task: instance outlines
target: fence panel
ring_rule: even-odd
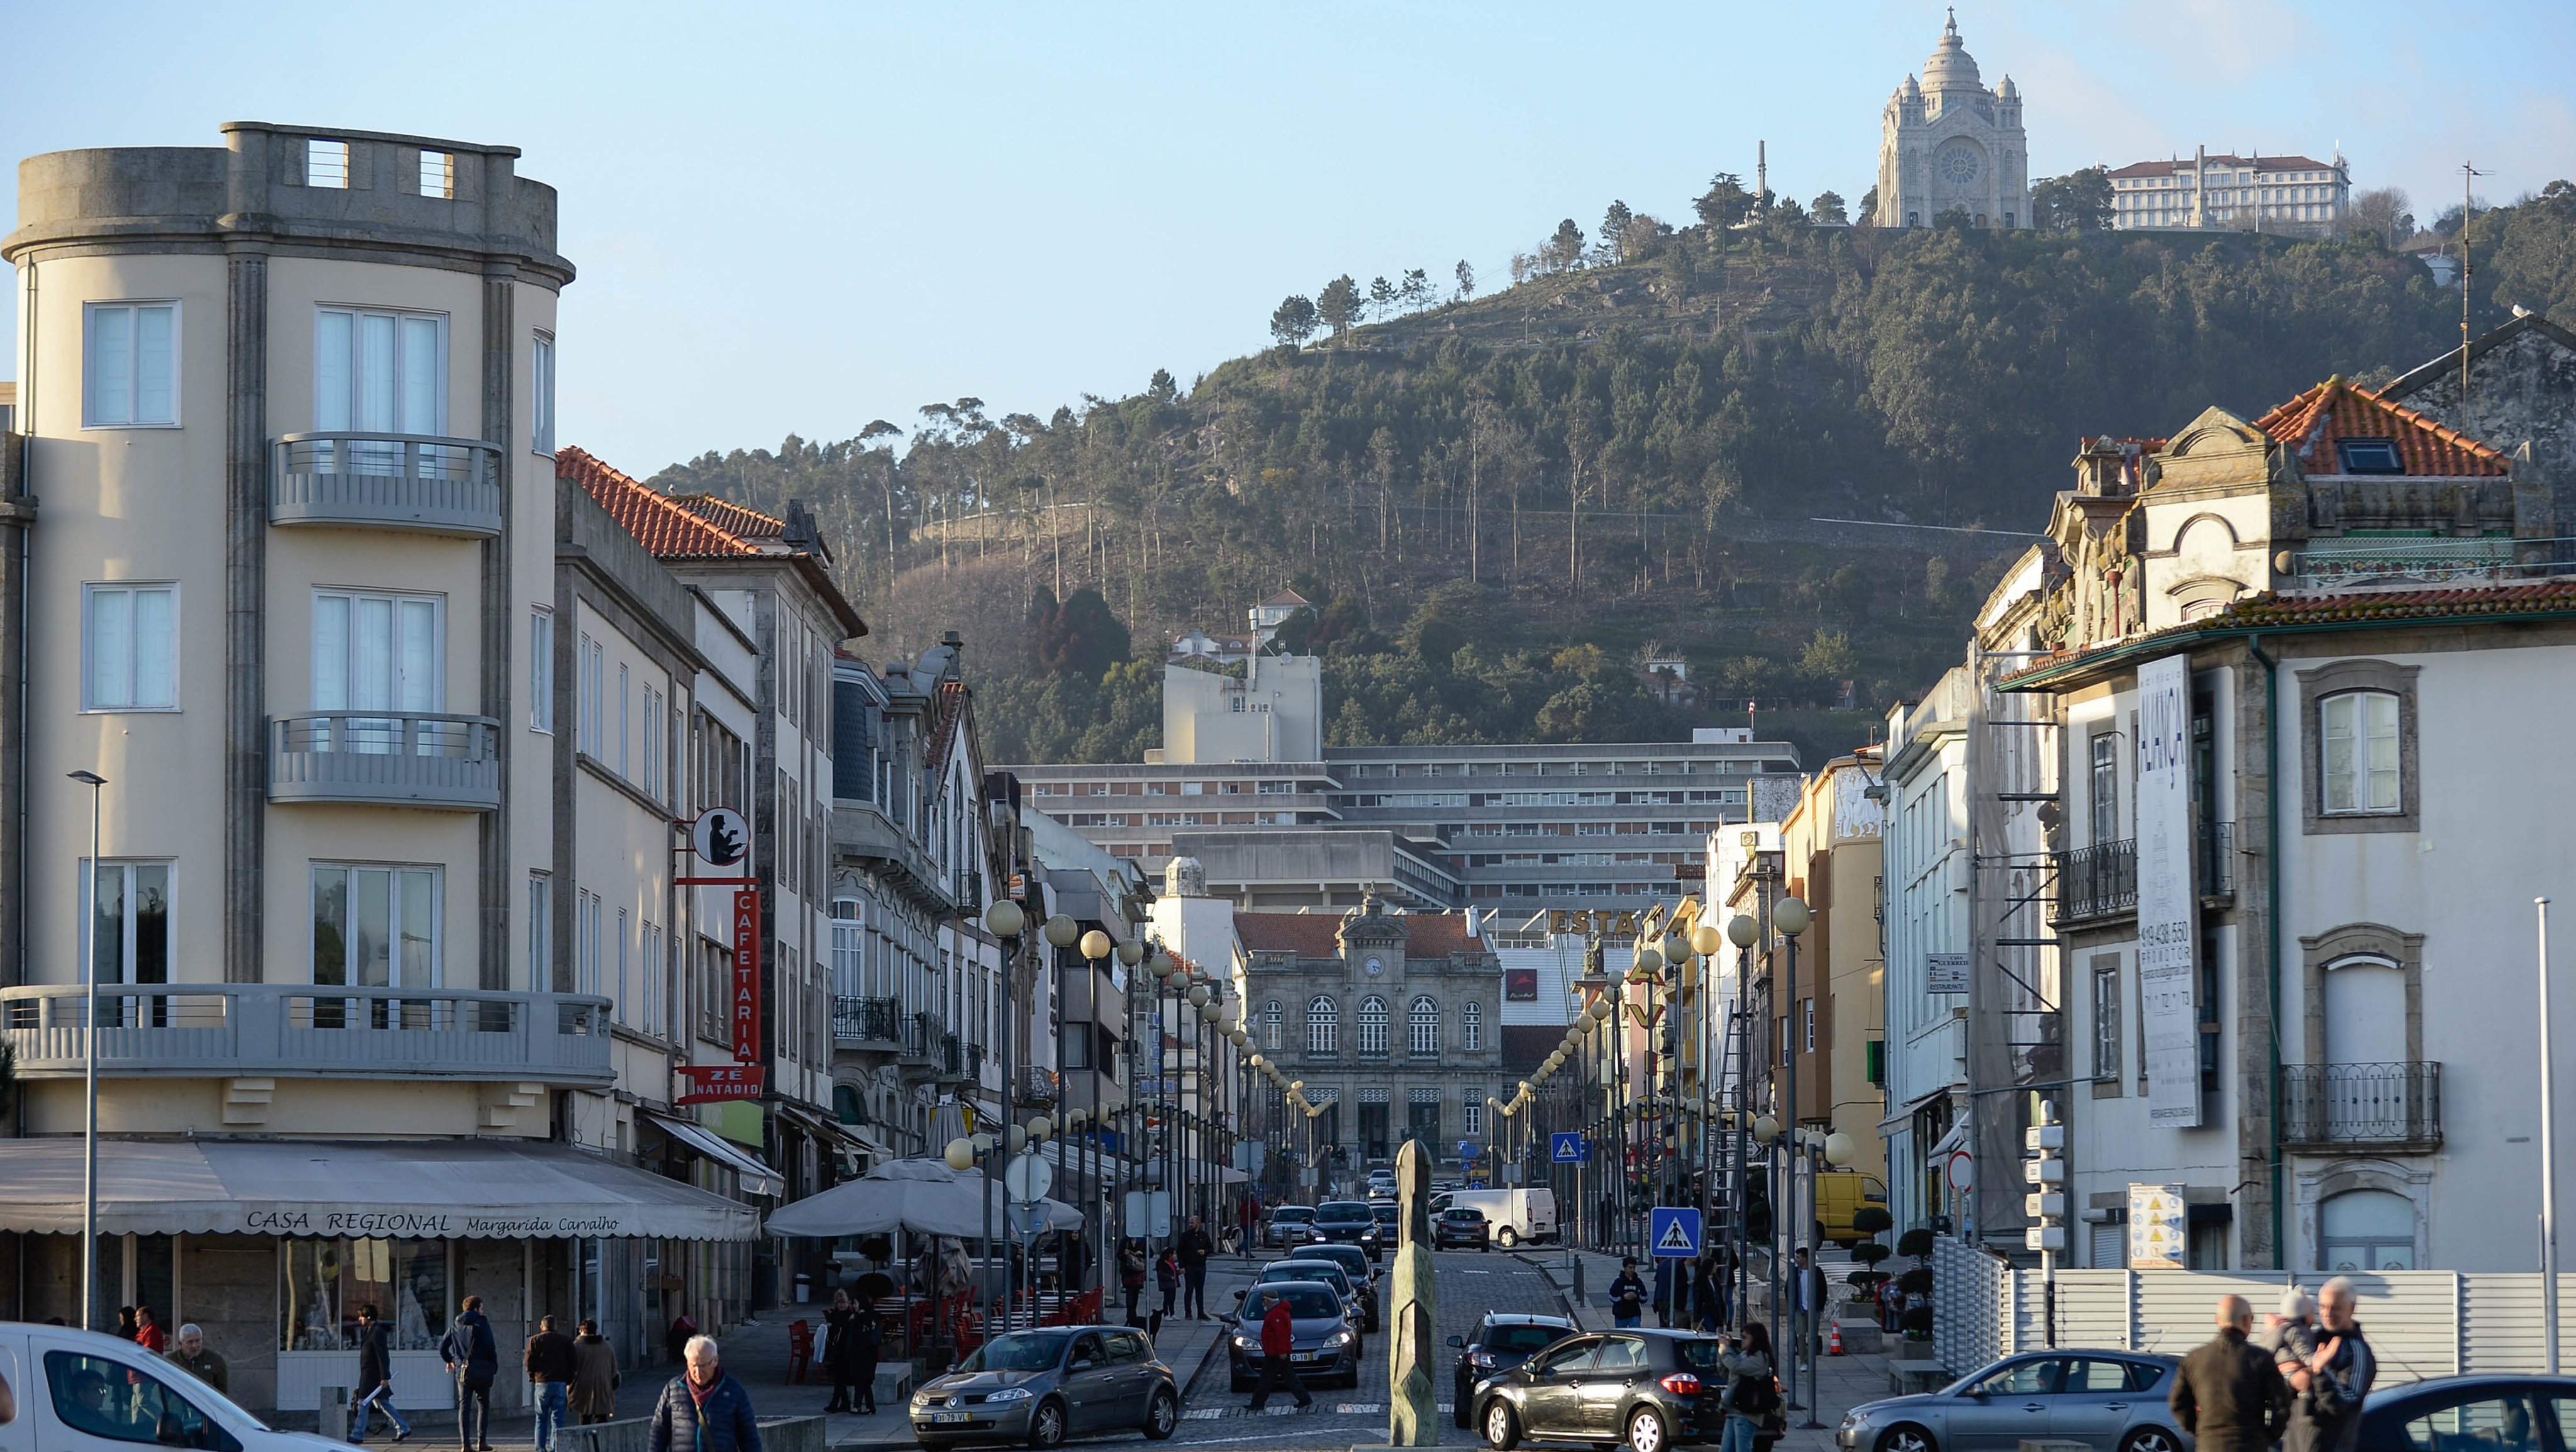
[[[2224,1273],[2146,1270],[2137,1272],[2131,1346],[2135,1349],[2179,1357],[2214,1335],[2217,1298],[2230,1293],[2245,1296],[2260,1311],[2269,1309],[2277,1302],[2285,1277],[2277,1272]]]
[[[2348,1275],[2356,1290],[2355,1314],[2375,1354],[2380,1384],[2396,1384],[2455,1374],[2461,1358],[2461,1330],[2458,1313],[2461,1276],[2451,1272],[2417,1271]],[[2302,1288],[2312,1296],[2326,1277],[2315,1275],[2302,1278]],[[2537,1276],[2517,1278],[2531,1280],[2537,1295]]]
[[[1935,1280],[1935,1357],[1951,1375],[1963,1375],[1998,1358],[2004,1347],[2005,1282],[2010,1273],[2002,1260],[1951,1238],[1937,1239],[1932,1264]]]
[[[2540,1277],[2536,1274],[2476,1274],[2460,1276],[2461,1372],[2475,1374],[2515,1373],[2538,1374],[2546,1371]],[[2576,1274],[2559,1277],[2561,1366],[2576,1360]]]

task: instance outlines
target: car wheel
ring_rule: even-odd
[[[1517,1245],[1519,1237],[1513,1227],[1506,1226],[1497,1233],[1495,1239],[1504,1249],[1511,1249]]]
[[[2160,1426],[2147,1426],[2131,1431],[2119,1443],[2119,1452],[2181,1452],[2181,1440],[2172,1432]]]
[[[1062,1445],[1066,1434],[1066,1412],[1061,1402],[1049,1399],[1038,1406],[1032,1414],[1027,1445],[1036,1448],[1051,1449]]]
[[[1511,1404],[1498,1395],[1487,1403],[1482,1416],[1482,1430],[1484,1443],[1498,1452],[1508,1452],[1519,1443],[1520,1430]]]
[[[1160,1441],[1170,1438],[1176,1429],[1179,1416],[1179,1404],[1177,1396],[1170,1389],[1158,1389],[1150,1399],[1142,1429],[1147,1440]]]
[[[1876,1452],[1937,1452],[1937,1444],[1926,1428],[1912,1423],[1898,1423],[1881,1434],[1874,1445]]]
[[[1626,1445],[1635,1452],[1665,1452],[1667,1441],[1663,1418],[1653,1407],[1638,1407],[1628,1419]]]

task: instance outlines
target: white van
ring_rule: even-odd
[[[1484,1215],[1491,1229],[1494,1245],[1507,1249],[1523,1243],[1543,1243],[1554,1239],[1557,1233],[1557,1206],[1551,1189],[1518,1187],[1495,1189],[1462,1189],[1433,1196],[1428,1211],[1435,1217],[1452,1206],[1472,1207]]]
[[[344,1445],[308,1433],[275,1431],[188,1372],[130,1341],[81,1330],[19,1322],[0,1322],[0,1376],[15,1407],[15,1417],[0,1426],[0,1452],[135,1452],[139,1448],[174,1448],[202,1452],[345,1452]]]

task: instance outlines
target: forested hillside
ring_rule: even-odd
[[[1240,633],[1249,603],[1291,582],[1318,604],[1335,741],[1614,737],[1675,732],[1716,710],[1740,724],[1746,701],[1811,750],[1866,740],[1867,716],[1956,659],[1963,617],[2045,514],[2081,434],[2161,435],[2213,402],[2249,415],[2330,374],[2383,379],[2458,342],[2459,299],[2382,241],[1814,227],[1786,210],[1754,225],[1669,227],[1613,209],[1614,237],[1591,245],[1570,222],[1522,263],[1514,287],[1436,300],[1422,274],[1366,291],[1346,276],[1282,305],[1277,347],[1226,363],[1185,389],[1162,371],[1135,395],[995,418],[973,397],[924,407],[908,426],[873,420],[841,441],[707,455],[662,471],[655,485],[813,509],[885,655],[963,631],[997,759],[1126,759],[1155,739],[1155,671],[1122,668],[1190,627]],[[2576,191],[2559,184],[2543,197],[2478,217],[2477,327],[2516,304],[2576,304]],[[1704,694],[1693,707],[1637,668],[1650,656],[1682,659]]]

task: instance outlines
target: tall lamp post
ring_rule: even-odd
[[[1804,1051],[1804,1035],[1813,1020],[1803,1018],[1797,978],[1797,940],[1812,923],[1811,911],[1801,899],[1790,895],[1773,904],[1773,925],[1783,936],[1785,957],[1784,980],[1785,1008],[1789,1025],[1784,1081],[1784,1127],[1795,1137],[1799,1126],[1799,1057]],[[1792,1374],[1787,1387],[1789,1405],[1798,1406],[1800,1380],[1796,1370],[1803,1361],[1811,1382],[1814,1366],[1809,1334],[1801,1329],[1790,1359]],[[1811,1209],[1797,1201],[1794,1166],[1789,1184],[1792,1218],[1786,1243],[1793,1248],[1812,1223]],[[1803,1301],[1806,1290],[1802,1275],[1792,1297]]]
[[[1016,989],[1024,956],[1027,915],[1017,902],[1005,896],[993,902],[985,911],[985,925],[1002,944],[1006,966],[1005,983]],[[1014,1101],[1019,1014],[1008,992],[1003,1010],[1006,1017],[1001,1056],[1000,1120],[1006,1127],[1017,1123]],[[1006,1294],[1016,1295],[1021,1286],[1016,1264],[1006,1279]]]
[[[80,769],[67,774],[70,779],[88,785],[92,794],[92,825],[87,881],[89,900],[81,907],[85,946],[83,971],[87,982],[84,1065],[85,1089],[84,1151],[83,1272],[82,1326],[89,1330],[97,1330],[97,1252],[98,1241],[97,1140],[98,1112],[97,1084],[100,1002],[95,927],[100,850],[103,776]]]

